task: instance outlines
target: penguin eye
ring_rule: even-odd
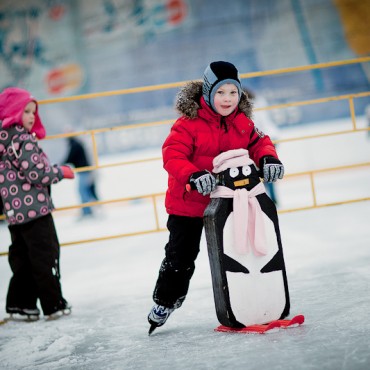
[[[244,166],[243,165],[242,170],[243,175],[248,176],[250,175],[252,171],[250,166]]]
[[[237,167],[232,167],[234,168],[230,168],[229,173],[231,178],[234,178],[238,176],[239,175],[239,171]]]

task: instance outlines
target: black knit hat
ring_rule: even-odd
[[[239,98],[240,98],[242,91],[241,85],[238,74],[238,71],[234,65],[228,62],[222,61],[217,61],[211,63],[206,69],[204,73],[203,84],[203,96],[207,104],[215,111],[214,102],[214,97],[217,90],[221,85],[228,83],[234,84],[238,88]]]

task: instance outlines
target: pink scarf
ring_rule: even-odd
[[[233,190],[224,186],[219,186],[210,194],[211,198],[233,198],[234,222],[234,226],[235,248],[237,253],[242,254],[248,254],[249,250],[248,245],[248,239],[250,240],[250,244],[255,255],[259,256],[266,255],[268,251],[265,235],[263,213],[256,196],[265,192],[265,188],[262,182],[261,182],[249,191],[246,188]]]

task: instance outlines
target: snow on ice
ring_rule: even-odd
[[[73,306],[72,314],[59,320],[47,322],[43,319],[30,323],[10,322],[0,327],[0,368],[13,370],[54,369],[223,369],[276,369],[364,370],[370,368],[370,323],[369,318],[370,296],[369,201],[312,210],[280,214],[280,223],[291,298],[291,315],[304,314],[307,320],[302,327],[284,330],[266,335],[218,333],[212,330],[219,325],[215,312],[206,245],[204,238],[187,299],[182,308],[174,312],[166,324],[148,337],[147,315],[152,305],[152,292],[168,235],[164,232],[77,245],[61,248],[62,285],[65,297]],[[74,211],[54,212],[59,237],[61,242],[127,232],[155,227],[150,201],[132,201],[102,206],[96,218],[77,222]],[[366,162],[370,157],[369,138],[363,133],[309,141],[305,143],[280,144],[278,150],[288,173],[326,166]],[[102,200],[165,191],[166,177],[160,161],[138,166],[115,167],[99,171],[98,183]],[[324,176],[318,180],[323,190],[318,194],[319,202],[370,196],[370,171],[366,166],[359,170]],[[282,208],[303,206],[311,201],[309,187],[302,182],[287,180],[279,183],[278,190]],[[73,204],[77,201],[74,183],[64,181],[53,188],[54,199],[57,207]],[[8,282],[11,275],[6,257],[0,257],[0,310],[5,317],[5,300]],[[161,154],[159,150],[131,154],[114,158],[104,158],[105,162]],[[4,252],[10,242],[6,225],[0,225],[0,246]],[[160,226],[165,227],[166,217],[162,204]],[[283,135],[297,135],[303,132],[288,130]]]

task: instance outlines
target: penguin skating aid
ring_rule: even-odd
[[[277,213],[275,205],[265,192],[263,185],[260,181],[258,169],[248,156],[248,165],[228,168],[216,174],[218,186],[211,196],[211,201],[204,214],[204,221],[216,309],[216,313],[222,329],[216,331],[253,332],[250,326],[255,326],[255,332],[264,332],[289,325],[289,320],[281,321],[289,315],[290,307],[289,292]],[[299,325],[305,320],[300,317]],[[251,330],[240,330],[247,327]]]

